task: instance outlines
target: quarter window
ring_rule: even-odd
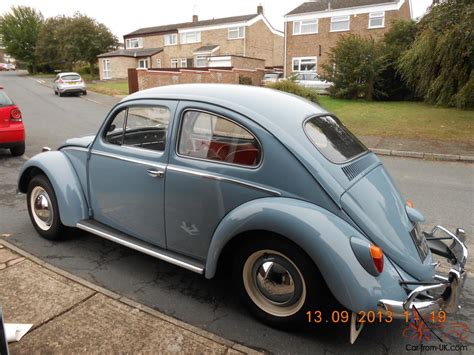
[[[257,166],[260,162],[261,158],[261,148],[257,140],[249,131],[232,121],[225,118],[208,113],[199,111],[188,111],[182,116],[181,130],[178,148],[178,153],[183,156],[251,167]]]
[[[369,14],[369,24],[368,28],[370,29],[375,28],[383,28],[384,26],[384,17],[385,13],[383,12],[375,12]]]
[[[170,112],[168,108],[160,106],[132,106],[121,111],[117,114],[108,128],[104,140],[111,144],[129,146],[157,151],[161,151],[165,150],[166,138],[169,124]]]
[[[331,32],[346,31],[350,30],[350,16],[338,16],[336,17],[332,17],[331,20]]]
[[[300,34],[307,34],[318,33],[318,19],[311,19],[313,20],[295,21],[293,24],[293,34],[297,35]]]

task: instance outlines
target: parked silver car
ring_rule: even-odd
[[[270,72],[265,74],[261,82],[261,85],[264,86],[271,83],[275,83],[280,81],[284,79],[284,73],[282,72]]]
[[[321,94],[327,94],[329,89],[334,83],[326,81],[321,78],[315,73],[296,73],[293,77],[295,81],[299,84],[309,88],[313,88],[317,90]]]
[[[86,85],[84,81],[81,76],[77,73],[73,72],[66,72],[64,73],[60,73],[55,77],[53,89],[55,94],[61,96],[61,98],[65,94],[80,94],[87,95]]]

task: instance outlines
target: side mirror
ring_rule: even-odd
[[[116,129],[116,125],[115,124],[111,124],[108,129],[108,132],[111,132],[115,130]]]

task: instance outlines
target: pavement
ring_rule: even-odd
[[[10,354],[55,353],[171,353],[240,354],[259,353],[254,350],[177,320],[157,311],[93,284],[53,266],[9,243],[0,239],[0,297],[6,323],[32,323],[33,327],[19,342],[9,343]]]

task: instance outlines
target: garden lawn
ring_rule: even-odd
[[[372,101],[335,99],[327,96],[320,96],[319,100],[322,107],[339,117],[347,127],[357,135],[366,136],[393,137],[407,139],[434,140],[456,141],[470,143],[474,143],[474,111],[467,111],[451,108],[438,107],[419,102],[378,102]]]
[[[113,81],[106,81],[98,82],[100,81],[92,82],[86,82],[87,88],[88,90],[108,95],[128,95],[129,91],[128,90],[128,80],[115,80]]]

